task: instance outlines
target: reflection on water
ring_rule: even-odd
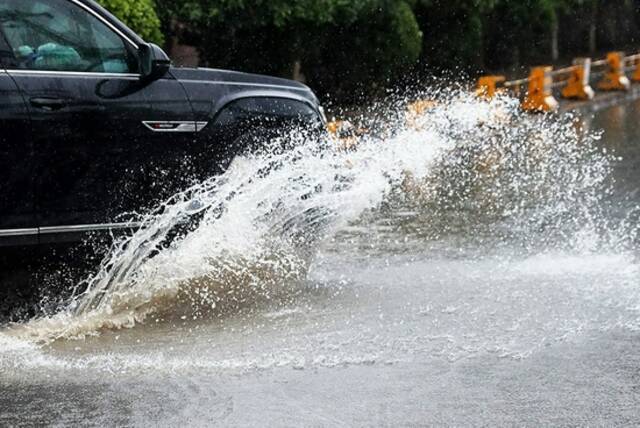
[[[640,198],[637,193],[640,186],[640,130],[637,123],[640,118],[640,101],[632,103],[616,106],[602,112],[591,118],[586,119],[592,128],[604,130],[602,142],[603,146],[612,151],[618,158],[614,166],[613,175],[617,183],[615,188],[619,199],[628,199],[638,203]]]
[[[299,134],[295,151],[270,153],[238,161],[226,176],[194,187],[148,218],[146,229],[116,247],[98,275],[88,281],[89,292],[77,296],[68,311],[6,327],[0,334],[0,424],[61,424],[174,425],[178,423],[236,425],[304,425],[536,424],[623,424],[637,421],[640,395],[637,382],[640,299],[637,236],[640,172],[640,103],[618,106],[581,119],[522,116],[510,101],[488,104],[452,93],[446,102],[425,114],[417,130],[392,120],[380,134],[348,152]],[[150,260],[147,256],[177,221],[196,213],[202,220],[196,230]]]

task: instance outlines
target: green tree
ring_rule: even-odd
[[[157,0],[165,32],[199,48],[203,60],[209,64],[222,67],[237,67],[245,70],[287,75],[302,51],[310,48],[317,49],[318,35],[324,26],[339,23],[344,26],[355,20],[368,5],[379,0],[257,0],[249,2],[242,0]]]
[[[481,67],[484,62],[484,38],[486,33],[491,31],[487,24],[487,16],[494,8],[497,0],[417,0],[415,6],[416,15],[419,23],[424,32],[424,45],[422,62],[431,68],[450,70],[455,68],[462,69],[467,69],[471,67]]]
[[[100,4],[120,19],[147,41],[162,44],[164,41],[160,20],[156,13],[154,0],[97,0]]]
[[[490,66],[502,68],[517,65],[529,64],[537,62],[547,62],[551,60],[551,44],[552,31],[557,22],[558,0],[499,0],[492,10],[488,19],[488,24],[491,31],[485,38]]]
[[[359,96],[371,91],[375,92],[387,86],[395,79],[411,72],[419,59],[422,48],[422,32],[410,5],[403,1],[383,1],[365,8],[354,21],[346,23],[335,23],[323,29],[322,39],[322,48],[316,52],[316,56],[308,59],[310,66],[307,70],[310,80],[320,91],[336,93],[340,99],[357,101]]]
[[[428,76],[435,70],[460,69],[474,71],[489,70],[502,72],[506,69],[520,70],[536,63],[547,63],[574,55],[581,55],[601,49],[616,49],[632,43],[640,25],[640,0],[184,0],[156,0],[164,32],[171,37],[172,44],[178,39],[199,49],[202,62],[208,65],[298,78],[306,77],[308,83],[321,94],[336,94],[343,100],[371,89],[381,88],[402,75]]]
[[[420,54],[422,34],[409,3],[403,0],[256,0],[250,2],[241,0],[157,0],[167,31],[198,47],[205,62],[210,65],[279,75],[287,77],[306,77],[308,82],[322,93],[326,92],[349,94],[358,89],[370,88],[395,75],[417,60]]]

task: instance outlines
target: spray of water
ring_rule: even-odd
[[[421,242],[455,238],[456,245],[475,245],[484,250],[497,244],[512,245],[529,253],[562,246],[580,251],[592,250],[611,239],[603,232],[603,204],[610,159],[596,148],[597,136],[580,130],[572,117],[524,116],[512,99],[482,101],[462,93],[438,93],[439,104],[406,122],[404,105],[390,108],[389,119],[352,147],[298,129],[265,144],[264,151],[237,158],[224,175],[211,178],[177,195],[143,219],[143,227],[131,236],[116,242],[98,272],[80,285],[67,309],[53,316],[10,327],[13,334],[39,342],[96,334],[106,328],[130,327],[162,312],[170,312],[179,300],[189,303],[194,317],[255,299],[268,299],[304,279],[317,251],[332,237],[357,229],[367,231],[341,241],[356,253],[365,239],[369,248],[381,239],[373,225],[382,219]],[[411,212],[396,223],[387,221],[393,211]]]
[[[434,109],[419,119],[418,126],[438,136],[446,149],[439,152],[424,179],[415,179],[408,174],[407,186],[394,188],[382,208],[362,218],[356,233],[369,242],[372,237],[366,232],[376,230],[366,225],[381,224],[395,234],[413,238],[419,243],[439,241],[455,239],[455,253],[463,248],[478,249],[484,254],[505,246],[524,254],[559,250],[589,252],[604,249],[621,250],[630,242],[633,228],[628,221],[626,225],[614,225],[607,221],[611,216],[610,195],[612,185],[610,171],[615,158],[598,145],[601,134],[584,129],[578,117],[571,114],[556,116],[522,114],[513,100],[503,99],[488,104],[462,97]]]

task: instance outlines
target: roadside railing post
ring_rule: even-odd
[[[586,100],[590,100],[594,98],[595,94],[594,89],[590,86],[591,58],[576,58],[573,62],[573,66],[570,72],[569,78],[566,85],[561,92],[563,98],[569,99]]]
[[[632,76],[631,80],[635,82],[640,82],[640,55],[636,54],[631,57],[631,61],[634,68],[634,72]]]
[[[493,98],[501,90],[498,89],[498,85],[505,82],[505,76],[497,75],[491,75],[489,76],[483,76],[478,79],[476,93],[478,97],[489,99]]]
[[[605,91],[625,91],[630,89],[630,82],[625,73],[624,56],[623,52],[611,52],[607,54],[606,62],[607,64],[607,69],[602,79],[598,84],[598,89]]]
[[[525,111],[536,112],[552,112],[558,109],[559,105],[552,93],[553,78],[551,74],[553,69],[549,66],[539,66],[532,69],[529,78],[528,91],[522,103],[522,107]]]

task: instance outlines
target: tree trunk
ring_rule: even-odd
[[[592,4],[591,15],[589,29],[589,50],[590,54],[595,54],[597,50],[597,30],[598,8],[598,4],[597,0],[594,0]]]
[[[292,68],[292,79],[296,81],[298,81],[302,83],[306,83],[306,78],[302,71],[302,64],[301,60],[298,59],[294,61]]]
[[[556,19],[553,24],[551,31],[551,55],[553,62],[558,62],[560,54],[559,53],[559,23],[557,19]]]

